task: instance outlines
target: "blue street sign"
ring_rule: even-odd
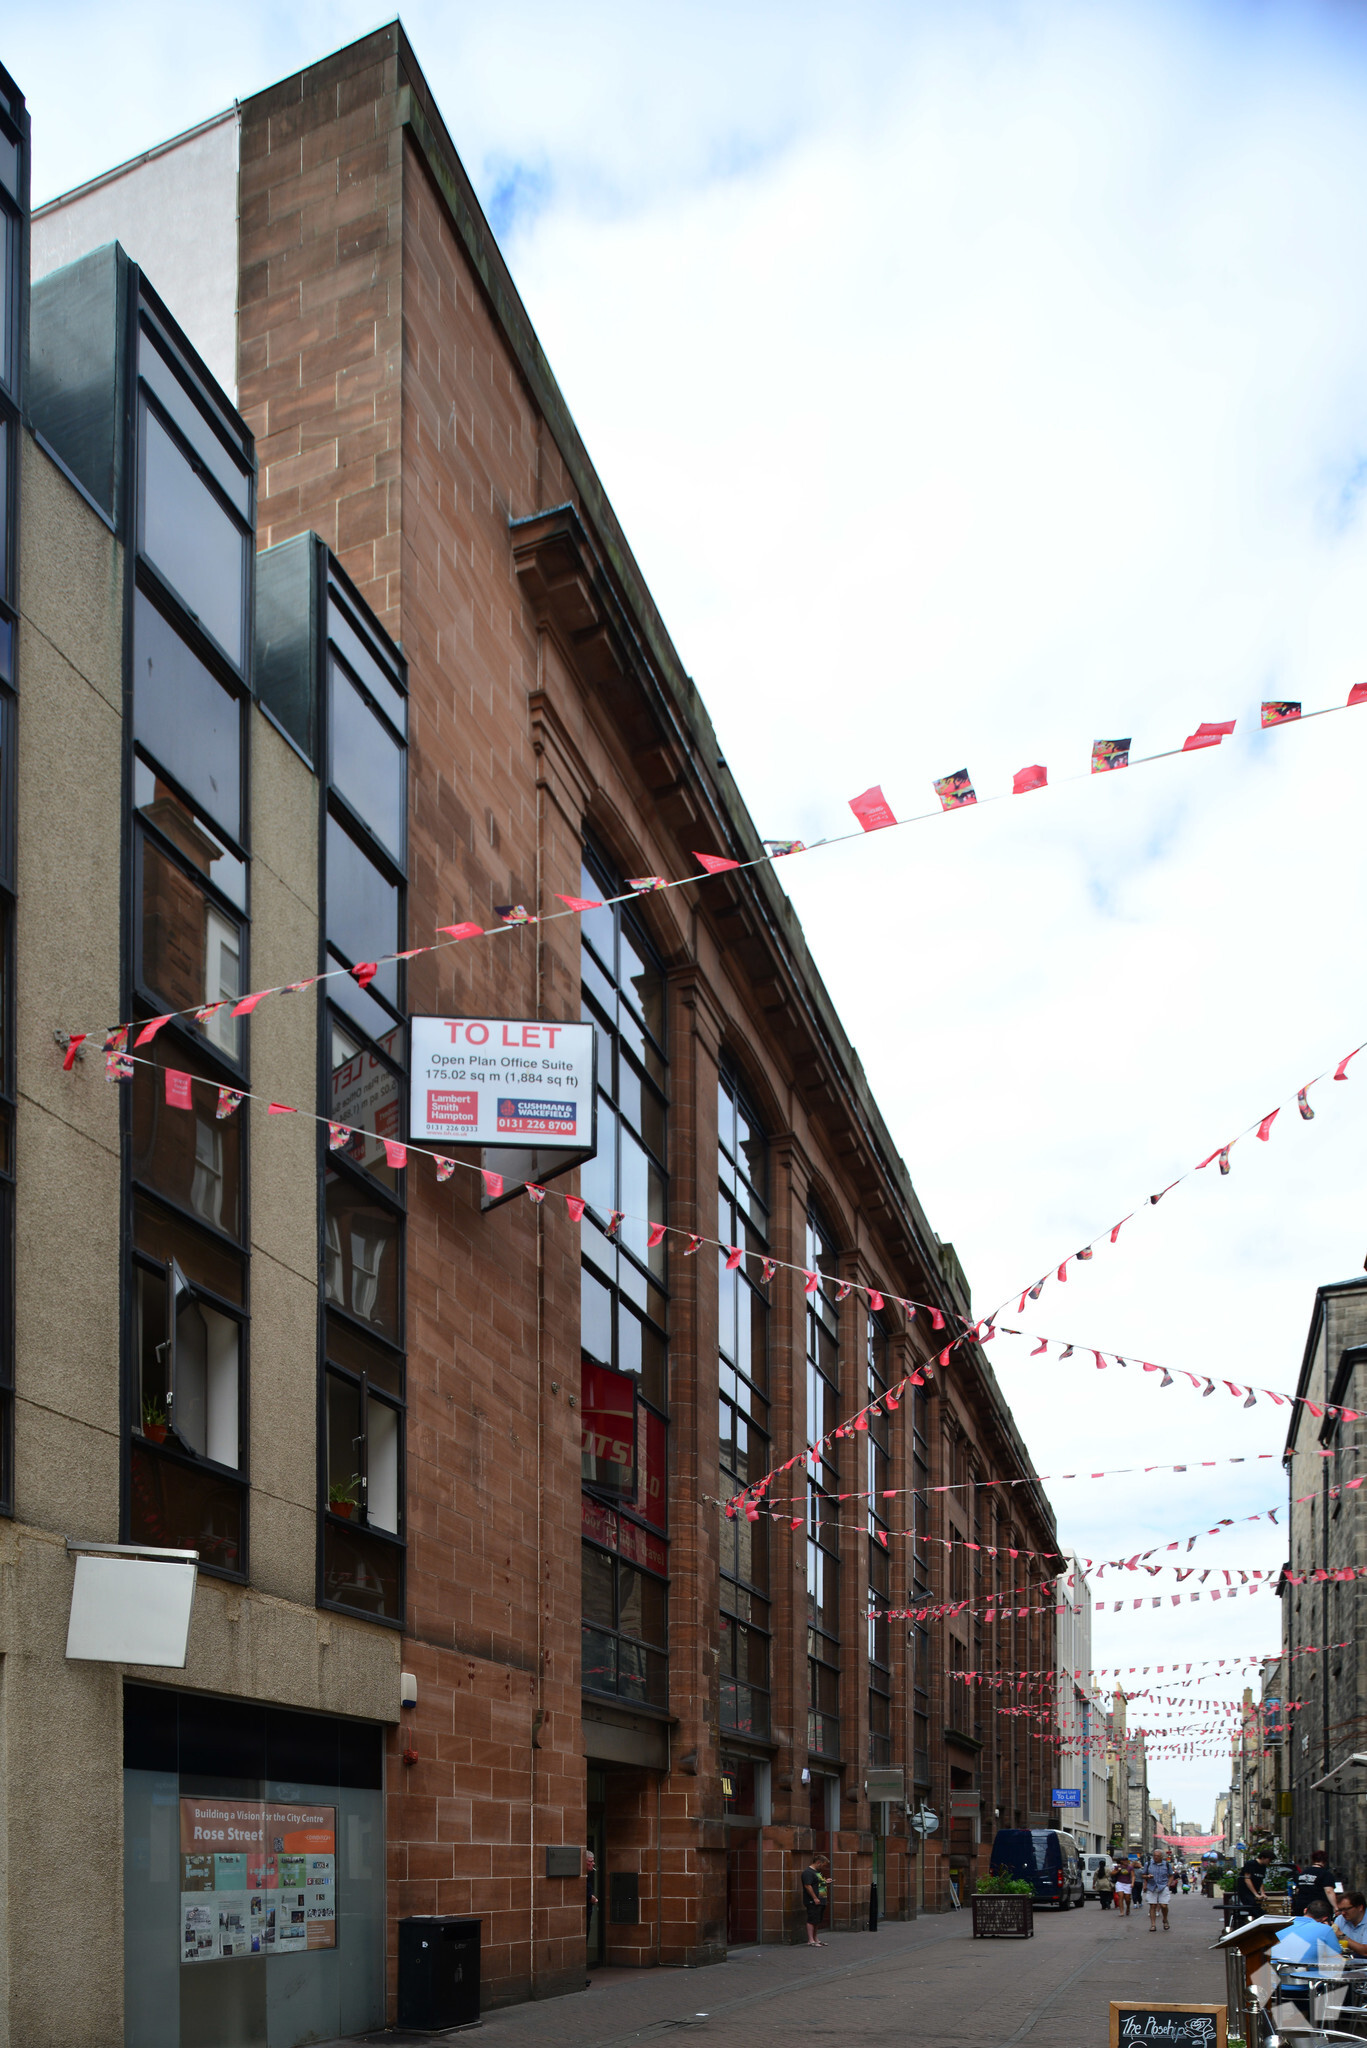
[[[1052,1794],[1052,1802],[1054,1806],[1081,1806],[1081,1788],[1054,1788]]]

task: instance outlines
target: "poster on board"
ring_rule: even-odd
[[[410,1132],[412,1141],[588,1153],[595,1149],[595,1032],[592,1024],[450,1016],[412,1018]]]
[[[336,1809],[209,1797],[183,1797],[180,1801],[181,1894],[180,1935],[182,1963],[302,1952],[336,1946]]]

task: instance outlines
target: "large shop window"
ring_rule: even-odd
[[[840,1647],[839,1604],[839,1455],[833,1432],[839,1419],[839,1324],[833,1282],[826,1278],[806,1300],[807,1442],[825,1441],[820,1461],[809,1470],[807,1485],[807,1619],[809,1678],[808,1751],[832,1758],[840,1753],[839,1694]],[[805,1248],[807,1269],[830,1275],[836,1258],[832,1233],[814,1209],[807,1217]]]
[[[153,332],[153,314],[144,307],[139,328],[138,562],[133,600],[130,843],[132,942],[127,969],[132,1016],[185,1012],[163,1027],[124,1086],[128,1191],[125,1528],[130,1541],[198,1549],[203,1568],[242,1578],[248,1570],[249,1262],[245,1244],[247,1112],[218,1116],[219,1090],[247,1083],[246,1030],[230,1011],[248,983],[249,869],[246,851],[246,628],[254,481],[247,437],[230,447],[227,422],[192,365]],[[189,1108],[167,1093],[167,1070],[189,1077]]]
[[[398,1627],[403,1623],[405,1535],[405,1173],[386,1160],[385,1140],[403,1140],[407,1035],[399,1019],[403,990],[400,964],[384,962],[367,989],[334,983],[324,1018],[323,1099],[325,1116],[352,1134],[338,1150],[329,1149],[324,1173],[319,1436],[319,1601]],[[327,773],[324,803],[326,965],[372,961],[404,944],[407,785],[405,673],[385,637],[330,561],[327,578],[326,691],[321,693]]]
[[[725,1502],[769,1469],[768,1336],[769,1299],[751,1256],[733,1264],[734,1250],[763,1256],[768,1246],[768,1157],[759,1121],[735,1073],[723,1066],[718,1085],[718,1234],[725,1249],[718,1253],[720,1501]],[[761,1737],[769,1735],[769,1592],[768,1521],[726,1516],[723,1508],[719,1515],[721,1555],[720,1710],[722,1728]]]
[[[663,1708],[668,1704],[664,1625],[667,1603],[667,1319],[664,1245],[650,1246],[646,1220],[666,1217],[664,975],[644,933],[619,906],[603,907],[583,916],[582,1013],[598,1030],[598,1154],[581,1171],[580,1189],[587,1206],[582,1228],[581,1300],[584,1562],[583,1686]],[[590,900],[614,895],[621,887],[596,862],[585,866],[580,892]],[[615,1210],[627,1216],[610,1239],[605,1233]]]
[[[385,1850],[382,1731],[374,1725],[131,1684],[124,1689],[124,2035],[131,2048],[286,2048],[383,2027],[385,2016]]]

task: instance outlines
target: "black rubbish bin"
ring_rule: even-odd
[[[438,2030],[478,2021],[480,2014],[480,1920],[433,1915],[405,1917],[399,1921],[398,1979],[398,2021],[399,2027]]]

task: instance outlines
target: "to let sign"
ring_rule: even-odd
[[[1055,1807],[1081,1807],[1081,1792],[1079,1788],[1054,1788],[1052,1794],[1052,1802]]]
[[[594,1026],[586,1023],[448,1016],[412,1018],[411,1139],[486,1147],[591,1152],[595,1149]]]
[[[1110,2048],[1125,2048],[1125,2044],[1169,2044],[1169,2048],[1226,2048],[1227,2010],[1225,2004],[1149,2003],[1110,2002]]]

